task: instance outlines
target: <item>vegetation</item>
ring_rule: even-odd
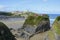
[[[37,17],[35,19],[35,16],[29,16],[27,20],[26,18],[25,24],[36,25],[34,24],[38,23],[37,21],[36,23]]]
[[[32,12],[25,12],[24,14],[30,15],[34,15],[36,13]]]
[[[12,16],[13,14],[9,12],[0,12],[0,15],[8,16]]]
[[[58,22],[60,20],[60,16],[59,15],[56,19]]]
[[[32,14],[34,15],[29,15],[25,22],[25,24],[34,25],[38,25],[39,22],[43,20],[49,20],[49,18],[44,16],[36,15],[38,14]]]
[[[53,26],[53,30],[54,29],[56,33],[60,35],[60,16],[58,16],[54,22]]]

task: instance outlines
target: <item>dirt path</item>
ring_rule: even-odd
[[[47,32],[45,32],[37,34],[30,38],[30,40],[44,40],[47,34]]]

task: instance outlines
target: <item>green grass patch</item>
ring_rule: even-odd
[[[49,22],[49,18],[48,17],[37,15],[36,17],[35,14],[33,15],[29,15],[24,24],[34,25],[38,25],[40,22],[44,20],[45,21],[47,21],[48,20]]]
[[[56,33],[60,35],[60,28],[58,26],[54,25],[53,27]]]
[[[36,25],[41,21],[42,17],[40,16],[34,17],[36,16],[30,16],[26,19],[25,24],[34,25]]]

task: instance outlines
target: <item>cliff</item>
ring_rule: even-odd
[[[49,30],[50,28],[50,23],[49,16],[45,14],[44,15],[42,14],[43,15],[34,14],[33,15],[29,15],[25,21],[22,27],[23,32],[22,32],[21,36],[27,38],[29,38],[38,33],[44,32]]]

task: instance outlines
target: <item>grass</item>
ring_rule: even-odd
[[[53,26],[54,29],[56,33],[60,35],[60,24],[55,23]]]
[[[60,35],[60,28],[57,26],[55,25],[53,26],[56,33]]]
[[[54,22],[53,26],[53,30],[54,29],[56,33],[60,35],[60,21],[59,23],[60,19],[60,16],[58,16]]]
[[[41,21],[41,17],[40,16],[36,17],[34,16],[29,16],[26,20],[26,22],[24,23],[32,25],[36,25]],[[39,17],[40,17],[40,18],[39,19]]]
[[[31,15],[29,16],[28,17],[25,22],[24,24],[34,25],[38,25],[41,21],[46,20],[44,21],[49,20],[48,16],[47,18],[39,15],[37,16]]]

